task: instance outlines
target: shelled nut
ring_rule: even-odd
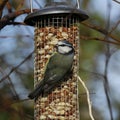
[[[54,50],[54,45],[60,40],[66,39],[73,44],[73,45],[75,49],[75,54],[73,66],[73,72],[71,76],[67,81],[62,83],[60,88],[57,88],[51,93],[46,97],[39,97],[39,98],[36,103],[35,108],[35,115],[36,117],[39,113],[40,117],[39,119],[38,116],[36,120],[51,120],[55,119],[56,120],[69,120],[69,116],[71,116],[71,119],[74,120],[78,120],[77,110],[77,86],[76,82],[77,80],[77,76],[74,74],[78,72],[77,71],[78,64],[77,63],[78,56],[78,52],[76,49],[78,41],[79,36],[78,33],[78,29],[76,26],[68,27],[70,28],[62,27],[56,27],[53,26],[49,27],[36,27],[35,32],[35,75],[35,84],[39,83],[37,82],[43,79],[45,69],[47,61],[48,61],[51,55]]]

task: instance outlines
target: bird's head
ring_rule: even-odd
[[[57,52],[63,54],[69,54],[74,52],[74,49],[71,43],[66,40],[60,40],[62,41],[58,41],[57,45],[56,43]]]

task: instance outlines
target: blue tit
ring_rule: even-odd
[[[56,50],[54,54],[52,54],[52,55],[47,63],[46,68],[44,75],[44,77],[40,82],[37,87],[33,90],[34,91],[30,93],[28,97],[31,99],[36,99],[40,96],[46,96],[58,86],[63,82],[65,77],[69,75],[71,71],[73,62],[75,51],[74,53],[74,49],[71,43],[66,40],[60,40],[62,41],[58,41],[58,43],[56,45]]]

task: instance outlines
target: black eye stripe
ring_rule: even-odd
[[[65,47],[63,46],[69,47],[73,47],[71,45],[62,44],[57,46],[60,46]]]
[[[67,46],[63,44],[61,45],[58,46]]]

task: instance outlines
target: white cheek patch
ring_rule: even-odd
[[[59,46],[58,48],[58,52],[63,54],[68,53],[73,49],[67,46]]]
[[[63,45],[63,42],[59,41],[58,44],[58,46]]]

